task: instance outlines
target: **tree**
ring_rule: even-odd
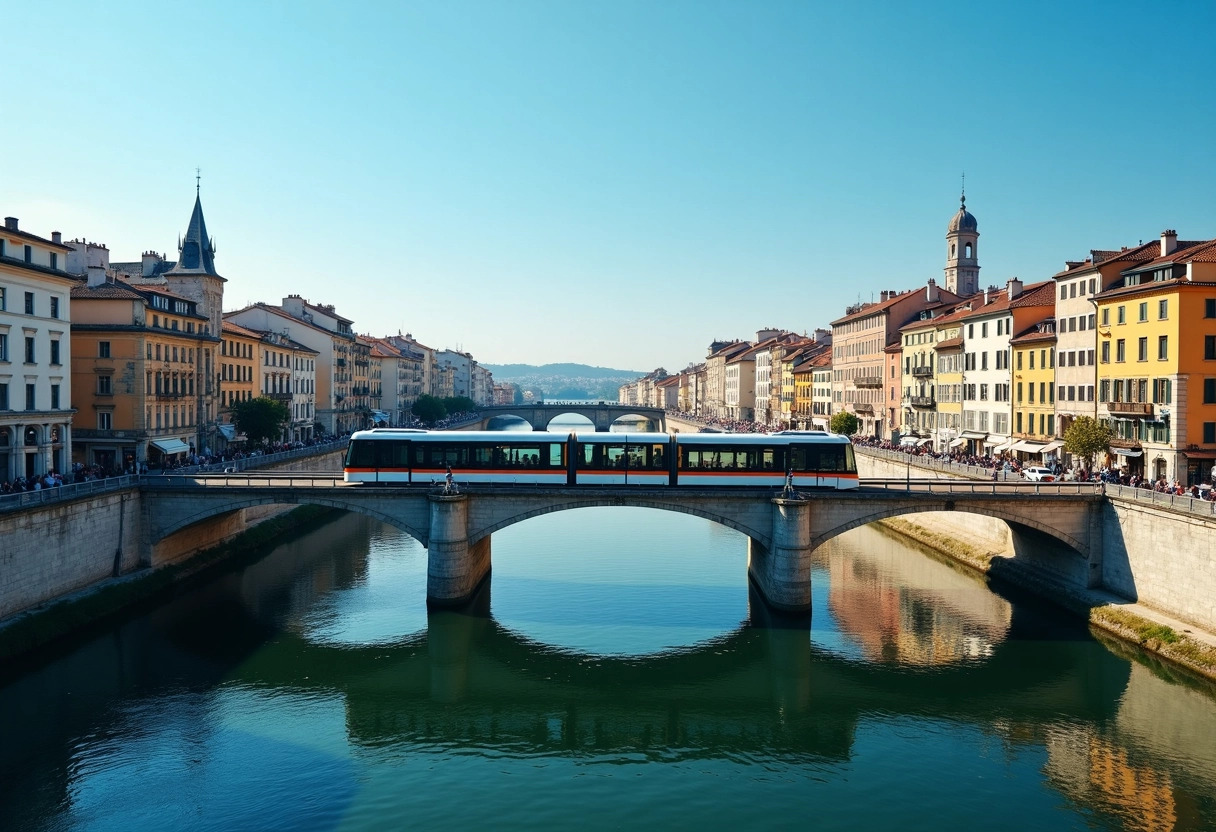
[[[1099,453],[1108,450],[1114,432],[1110,425],[1090,416],[1078,416],[1064,433],[1064,446],[1070,453],[1091,463],[1094,456]]]
[[[246,435],[251,444],[260,445],[279,438],[290,420],[290,412],[286,405],[274,399],[265,396],[234,403],[231,407],[232,419],[238,431]]]
[[[477,405],[469,398],[464,396],[457,396],[442,398],[442,402],[447,414],[476,411]]]
[[[447,415],[447,410],[442,400],[428,394],[421,394],[412,406],[411,413],[425,424],[432,424]]]
[[[833,433],[849,436],[854,435],[858,430],[860,426],[859,421],[855,415],[846,411],[842,411],[833,415],[829,423],[829,429]]]

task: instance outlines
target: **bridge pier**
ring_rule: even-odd
[[[811,554],[813,550],[810,519],[811,505],[807,500],[778,497],[773,499],[771,546],[766,547],[754,538],[749,538],[748,575],[767,604],[778,610],[789,612],[809,612],[811,608]]]
[[[430,503],[430,528],[427,547],[428,553],[427,604],[433,606],[459,606],[470,600],[489,574],[491,566],[491,539],[489,535],[470,546],[468,532],[468,497],[464,495],[433,495],[428,498]]]

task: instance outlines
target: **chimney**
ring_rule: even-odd
[[[61,232],[57,231],[53,231],[51,237],[53,243],[58,244],[62,244],[62,236]]]
[[[1016,277],[1012,277],[1007,284],[1008,300],[1013,300],[1021,295],[1023,287],[1023,282]]]
[[[6,229],[14,231],[18,230],[18,218],[14,217],[5,217],[4,221]]]
[[[880,302],[884,302],[888,300],[889,296],[889,292],[886,290],[882,290],[880,293]]]
[[[1174,230],[1164,230],[1161,235],[1161,256],[1167,256],[1176,250],[1177,246],[1177,232]]]
[[[930,277],[926,289],[926,301],[930,303],[936,302],[940,300],[940,295],[934,279]]]
[[[88,265],[87,286],[91,288],[103,285],[107,282],[106,272],[104,267],[100,265]]]
[[[983,305],[988,305],[990,302],[990,296],[991,288],[985,288],[983,295]]]

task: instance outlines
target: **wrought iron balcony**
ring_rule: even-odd
[[[935,398],[932,396],[911,396],[910,400],[913,407],[928,408],[935,407]]]
[[[932,377],[934,373],[932,365],[916,365],[911,368],[911,375],[915,377]]]
[[[855,403],[852,405],[854,413],[869,414],[874,414],[874,408],[872,404],[868,403]]]
[[[881,376],[865,376],[854,379],[854,386],[858,388],[882,388],[883,380]]]

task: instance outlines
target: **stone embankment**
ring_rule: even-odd
[[[1027,567],[1015,557],[1009,525],[994,518],[950,512],[931,512],[879,521],[886,529],[986,575],[1015,583],[1087,617],[1092,625],[1211,679],[1216,679],[1216,520],[1193,513],[1185,506],[1171,507],[1154,500],[1152,495],[1108,494],[1103,523],[1102,589],[1090,589],[1061,580],[1059,574]],[[870,453],[859,447],[857,457],[861,478],[904,479],[910,466],[913,478],[974,478]]]

